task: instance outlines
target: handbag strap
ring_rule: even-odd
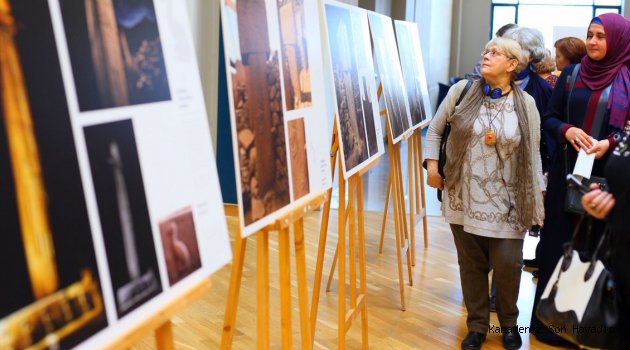
[[[570,101],[571,97],[580,67],[580,63],[575,65],[574,69],[571,74],[569,82],[569,92],[566,100],[565,113],[566,122],[569,123],[569,119]],[[565,174],[569,174],[567,142],[565,143],[563,148],[565,152],[564,163],[565,161]]]
[[[473,83],[473,81],[471,80],[467,80],[467,82],[458,99],[456,102],[455,107],[457,107],[462,101],[469,90]]]
[[[590,136],[594,138],[598,138],[600,134],[605,113],[608,107],[608,99],[612,84],[612,83],[605,87],[602,91],[599,98],[596,109],[590,132]],[[580,65],[578,62],[572,72],[569,83],[569,92],[566,103],[565,114],[566,122],[569,123],[569,118],[570,100],[579,71]],[[565,169],[567,175],[569,173],[568,156],[567,146],[566,142],[564,146],[565,156]]]
[[[574,245],[580,229],[585,218],[589,219],[587,222],[588,224],[587,229],[590,234],[592,227],[592,218],[584,214],[580,216],[580,218],[573,232],[571,240],[563,244],[563,258],[562,265],[555,283],[557,284],[562,272],[567,270],[571,263]],[[600,252],[609,233],[610,229],[608,224],[603,231],[596,247],[591,256],[590,263],[588,269],[586,270],[584,278],[587,280],[592,276]],[[604,255],[605,259],[609,254],[610,246],[608,246]]]

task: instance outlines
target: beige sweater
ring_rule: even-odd
[[[516,223],[513,209],[508,218],[508,207],[515,204],[512,184],[518,180],[518,166],[511,154],[516,143],[521,141],[516,114],[513,108],[512,98],[508,98],[503,109],[493,123],[501,127],[495,128],[500,141],[497,147],[503,161],[504,171],[495,171],[499,164],[495,149],[482,143],[483,131],[489,125],[485,106],[480,106],[480,119],[474,123],[477,137],[473,140],[468,154],[456,156],[463,162],[462,183],[450,184],[447,179],[442,206],[442,211],[448,223],[464,225],[464,230],[471,233],[496,238],[523,238],[526,227],[521,227]],[[530,127],[530,139],[534,177],[531,182],[536,186],[535,210],[533,224],[543,225],[544,213],[542,194],[545,188],[539,149],[540,135],[540,118],[533,98],[525,93],[527,113]],[[456,103],[466,82],[462,81],[453,86],[439,108],[428,129],[426,143],[426,159],[438,159],[441,136],[447,121],[451,122]],[[495,116],[500,105],[491,110],[491,116]],[[502,185],[504,178],[508,186]]]

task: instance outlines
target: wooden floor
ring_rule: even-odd
[[[463,304],[455,249],[449,228],[441,217],[429,217],[429,247],[424,249],[421,223],[416,230],[416,264],[413,270],[413,286],[405,285],[407,311],[401,311],[397,272],[393,221],[390,213],[385,240],[385,248],[382,254],[377,253],[388,172],[388,159],[386,153],[376,167],[370,170],[364,177],[367,278],[368,288],[367,303],[368,307],[369,347],[373,349],[459,349],[461,340],[467,332],[465,324],[466,312]],[[172,318],[176,349],[219,349],[230,271],[229,264],[212,275],[213,286],[209,292]],[[256,349],[256,242],[253,236],[248,241],[247,245],[233,349]],[[324,291],[337,239],[336,211],[332,210],[331,216],[317,326],[314,335],[316,349],[337,349],[337,283],[334,279],[330,292]],[[281,349],[279,284],[277,239],[272,233],[270,240],[271,349]],[[309,298],[312,291],[320,223],[320,211],[308,213],[305,222],[305,234]],[[529,326],[531,307],[536,285],[530,273],[523,270],[518,304],[520,311],[518,325]],[[293,246],[291,252],[292,279],[293,337],[294,348],[300,348],[299,320]],[[359,316],[347,334],[346,348],[361,349],[361,325]],[[523,334],[523,349],[558,349],[543,345],[528,334]],[[482,349],[502,349],[500,334],[490,334]],[[147,336],[133,348],[137,349],[155,349],[153,336]],[[227,218],[232,237],[237,225],[236,218]],[[531,252],[533,248],[529,236],[524,246]],[[496,314],[491,314],[491,324],[499,326]],[[407,159],[403,148],[402,160]],[[333,193],[333,203],[338,199]]]

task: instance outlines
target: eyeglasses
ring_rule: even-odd
[[[489,53],[492,58],[493,56],[493,58],[498,56],[501,55],[505,56],[507,58],[512,58],[503,53],[496,50],[486,50],[481,53],[481,57],[483,57],[487,54]]]

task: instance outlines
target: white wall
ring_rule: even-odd
[[[480,59],[480,53],[489,39],[490,21],[490,0],[453,0],[453,28],[450,44],[452,54],[450,60],[450,76],[462,76],[466,73],[471,71],[474,66]]]
[[[204,95],[213,146],[216,155],[217,113],[218,79],[218,59],[223,57],[223,53],[218,53],[220,15],[219,14],[219,1],[195,0],[186,0],[189,13],[190,23],[197,54],[197,58]]]

